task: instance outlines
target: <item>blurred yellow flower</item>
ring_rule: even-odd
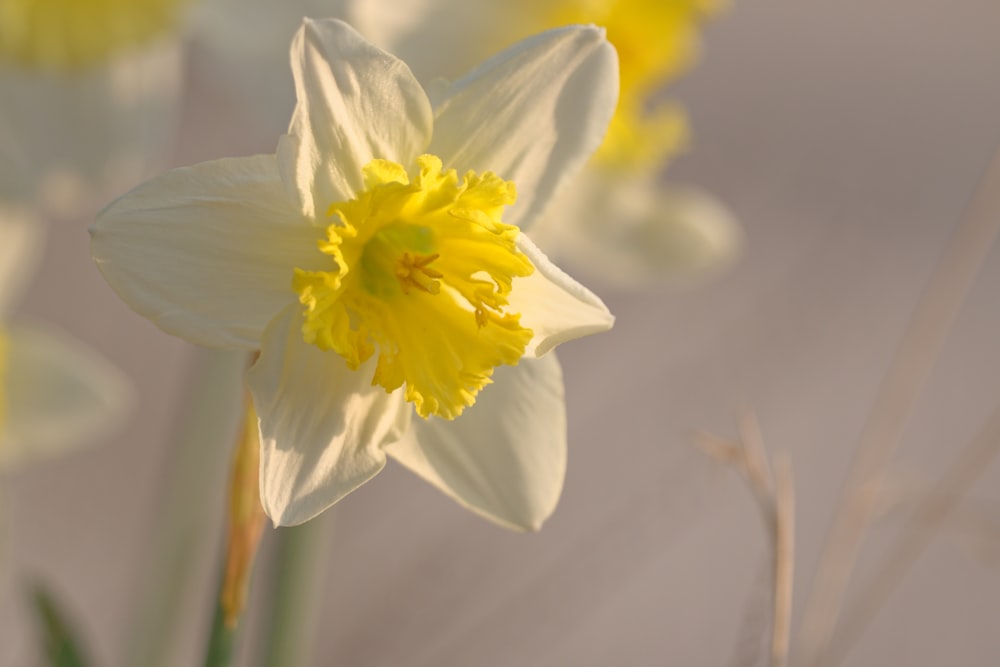
[[[0,59],[18,63],[26,68],[72,70],[105,62],[177,29],[182,5],[187,4],[185,0],[30,0],[0,0]]]
[[[658,104],[650,111],[650,101],[655,94],[689,67],[696,54],[701,24],[718,10],[718,3],[712,0],[557,0],[544,9],[535,11],[540,23],[548,27],[570,23],[594,23],[606,28],[609,40],[619,52],[621,84],[619,105],[605,141],[596,157],[618,167],[647,169],[660,167],[681,148],[686,137],[686,120],[677,106]]]
[[[178,38],[185,0],[0,0],[0,143],[0,200],[38,206],[47,217],[72,218],[89,215],[112,194],[139,181],[153,162],[166,156],[172,144],[180,84],[181,64]]]
[[[588,26],[553,30],[517,44],[430,99],[403,62],[373,46],[343,22],[306,20],[292,42],[292,65],[298,103],[276,155],[221,160],[172,171],[137,188],[102,211],[93,229],[92,253],[107,281],[128,304],[169,332],[204,345],[261,350],[247,378],[261,429],[261,502],[276,524],[305,522],[378,473],[390,455],[473,510],[511,528],[537,528],[553,510],[563,482],[566,438],[561,370],[550,350],[563,341],[609,329],[614,320],[597,297],[553,265],[516,226],[530,221],[599,144],[613,112],[617,90],[616,56],[600,30]]]

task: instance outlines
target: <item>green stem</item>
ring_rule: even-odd
[[[139,587],[138,608],[134,611],[125,664],[131,667],[160,667],[193,663],[193,632],[199,624],[190,622],[192,609],[204,610],[204,582],[218,543],[218,532],[223,513],[227,471],[231,458],[231,445],[244,409],[242,380],[246,365],[246,353],[200,350],[196,353],[186,404],[179,413],[170,469],[164,477],[160,508]]]
[[[220,601],[216,606],[211,634],[208,644],[204,663],[205,667],[228,667],[231,663],[235,641],[237,635],[238,625],[228,626],[225,622],[225,612]],[[221,595],[217,595],[217,599],[221,601]]]
[[[276,532],[277,544],[276,558],[270,569],[273,597],[267,624],[269,629],[264,649],[257,654],[265,657],[259,664],[266,666],[301,667],[311,663],[322,597],[325,566],[329,560],[330,538],[334,516],[333,510],[327,510],[324,514],[300,526],[280,529]]]

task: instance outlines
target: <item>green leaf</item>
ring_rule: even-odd
[[[52,596],[40,585],[35,584],[33,592],[33,600],[36,612],[41,623],[42,639],[49,667],[88,667],[89,661],[85,659],[73,630],[68,622],[64,613],[59,607]]]

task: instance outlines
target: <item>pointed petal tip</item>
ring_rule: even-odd
[[[298,525],[312,519],[374,477],[385,465],[384,447],[400,438],[409,423],[410,406],[403,401],[401,394],[388,394],[370,384],[374,361],[359,371],[350,371],[341,357],[333,352],[325,352],[303,341],[301,313],[297,305],[290,305],[269,325],[262,340],[261,354],[247,374],[247,381],[258,416],[261,435],[260,487],[262,505],[276,526]]]
[[[607,32],[605,27],[594,24],[585,24],[580,27],[584,28],[588,32],[592,34],[600,40],[607,41]]]
[[[323,18],[303,17],[300,29],[311,36],[319,36],[321,30],[327,27],[333,27],[338,30],[346,30],[352,32],[357,32],[351,25],[337,18]]]
[[[613,326],[616,318],[608,312],[604,321],[593,321],[588,324],[566,329],[561,333],[548,336],[537,344],[533,351],[533,356],[537,358],[549,353],[559,345],[580,338],[609,331]]]
[[[273,528],[290,527],[298,526],[319,515],[323,510],[314,513],[302,512],[300,507],[296,507],[294,502],[280,503],[268,502],[273,499],[264,500],[269,497],[261,489],[261,500],[265,513],[271,521]]]
[[[613,327],[615,318],[601,299],[554,264],[523,232],[518,238],[518,247],[530,260],[535,268],[534,273],[522,279],[519,288],[512,293],[510,299],[512,308],[521,314],[523,325],[533,330],[534,335],[525,353],[527,357],[541,357],[558,345],[580,337],[605,332]]]

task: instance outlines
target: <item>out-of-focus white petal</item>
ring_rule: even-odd
[[[266,330],[260,357],[248,374],[248,381],[260,422],[261,438],[261,499],[265,509],[276,525],[295,525],[311,519],[378,473],[386,463],[383,447],[398,440],[407,427],[412,411],[398,391],[391,394],[371,385],[374,360],[352,372],[340,356],[305,343],[301,334],[302,318],[297,305],[285,309]]]
[[[0,197],[39,202],[51,216],[76,219],[91,215],[107,200],[145,178],[167,158],[173,146],[177,120],[182,66],[180,47],[174,40],[160,40],[143,51],[131,51],[103,66],[80,72],[37,71],[0,63],[0,88],[3,92],[0,107]]]
[[[505,212],[504,221],[528,227],[554,194],[584,164],[603,139],[616,104],[618,89],[617,55],[600,28],[575,26],[549,31],[523,41],[491,59],[454,84],[435,111],[434,135],[429,152],[440,156],[445,166],[459,170],[492,171],[516,184],[518,201]]]
[[[32,276],[43,250],[45,229],[43,223],[28,206],[7,202],[0,199],[0,316],[7,314],[16,304],[16,299]]]
[[[388,448],[388,454],[468,508],[508,528],[537,531],[554,510],[561,492],[566,467],[567,445],[564,393],[561,370],[555,354],[539,359],[524,359],[515,367],[500,366],[494,371],[494,383],[482,391],[475,404],[454,421],[414,419],[410,430],[402,441]]]
[[[303,212],[309,216],[323,216],[331,203],[352,198],[364,189],[362,168],[373,159],[380,158],[408,165],[425,149],[431,137],[433,120],[430,104],[423,89],[403,62],[374,46],[341,20],[305,20],[292,43],[292,65],[298,101],[288,133],[279,143],[278,155],[283,177],[298,199]]]
[[[538,31],[534,13],[510,7],[509,3],[492,0],[347,0],[347,21],[373,42],[404,60],[424,85],[438,77],[454,79],[467,73],[470,63],[477,63],[511,45],[516,39]],[[428,48],[429,45],[448,45],[441,48]]]
[[[5,404],[0,422],[0,470],[7,470],[33,461],[58,455],[80,445],[88,444],[107,432],[119,422],[129,405],[131,397],[130,385],[120,372],[90,349],[64,335],[39,327],[20,324],[7,329],[6,369],[2,379]]]
[[[549,260],[539,248],[524,234],[518,236],[518,247],[533,263],[535,270],[530,276],[516,279],[509,298],[510,311],[521,314],[521,325],[532,330],[534,334],[525,351],[525,355],[540,356],[559,344],[580,337],[605,331],[613,326],[614,318],[599,297],[577,282]]]
[[[732,264],[742,249],[743,236],[740,226],[730,211],[714,197],[697,188],[662,184],[653,176],[647,178],[592,168],[567,190],[532,231],[532,241],[588,276],[621,288],[638,288],[658,283],[679,283],[692,282],[715,275]]]
[[[293,268],[323,268],[326,264],[315,246],[325,231],[305,220],[290,200],[279,177],[274,155],[220,160],[170,171],[123,196],[100,213],[92,232],[91,251],[105,279],[130,306],[169,333],[207,346],[257,348],[265,326],[284,306],[298,299],[291,287]]]

